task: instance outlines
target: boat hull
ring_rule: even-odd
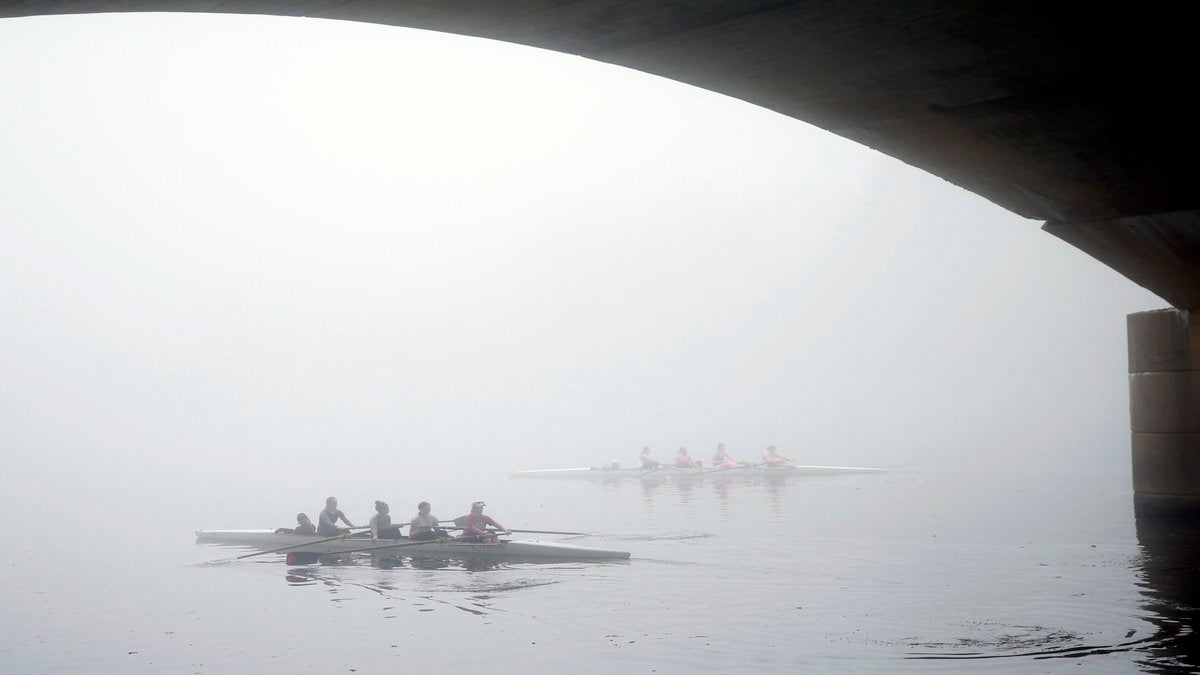
[[[762,466],[745,466],[725,468],[681,468],[671,467],[656,469],[605,469],[592,467],[514,471],[512,478],[566,478],[599,479],[642,478],[647,479],[716,477],[723,476],[753,476],[776,477],[841,475],[881,473],[886,469],[866,467],[824,466],[802,465],[798,466],[766,467]]]
[[[317,535],[278,534],[270,530],[196,530],[197,543],[219,544],[257,548],[266,551],[293,546],[280,555],[290,552],[326,555],[346,553],[353,551],[374,554],[451,559],[617,560],[630,558],[630,552],[594,548],[558,542],[535,540],[503,540],[494,544],[440,540],[417,543],[410,539],[372,541],[368,539],[348,537],[325,541],[325,537]]]

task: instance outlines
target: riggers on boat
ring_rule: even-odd
[[[775,477],[796,476],[818,476],[880,473],[887,470],[881,468],[863,467],[800,465],[796,466],[767,466],[756,465],[724,468],[683,468],[671,466],[653,469],[636,469],[632,468],[610,469],[592,467],[526,470],[512,472],[512,478],[578,478],[597,479],[636,478],[657,479],[669,477],[765,476]]]
[[[287,552],[308,553],[324,555],[352,552],[394,554],[400,556],[454,559],[608,560],[629,559],[631,554],[626,551],[608,550],[550,541],[532,540],[503,540],[496,543],[477,543],[448,539],[425,541],[406,538],[374,541],[367,539],[348,537],[331,539],[317,535],[278,534],[268,529],[249,529],[245,530],[196,530],[197,543],[221,544],[257,548],[267,551],[286,548]]]

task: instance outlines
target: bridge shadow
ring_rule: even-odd
[[[1137,535],[1142,554],[1138,570],[1145,618],[1157,628],[1155,636],[1140,650],[1148,656],[1138,664],[1147,672],[1200,672],[1200,501],[1183,503],[1139,495],[1134,498]]]

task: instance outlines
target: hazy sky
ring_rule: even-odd
[[[633,460],[644,443],[664,457],[683,444],[703,458],[724,441],[736,458],[757,456],[768,442],[805,463],[902,465],[1001,457],[1121,459],[1129,453],[1124,314],[1167,304],[1017,216],[928,174],[802,123],[727,97],[576,57],[487,41],[363,24],[282,18],[149,14],[0,20],[0,429],[17,475],[86,475],[97,466],[181,478],[292,461],[333,473],[365,466],[473,466],[484,472]]]

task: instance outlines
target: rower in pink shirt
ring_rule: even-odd
[[[674,458],[674,466],[677,468],[701,468],[701,461],[693,460],[685,447],[680,447]]]
[[[505,527],[490,517],[482,513],[485,503],[481,501],[472,502],[470,514],[464,517],[463,531],[459,538],[482,543],[497,543],[496,534],[512,534]],[[491,532],[487,530],[489,525],[497,532]]]

